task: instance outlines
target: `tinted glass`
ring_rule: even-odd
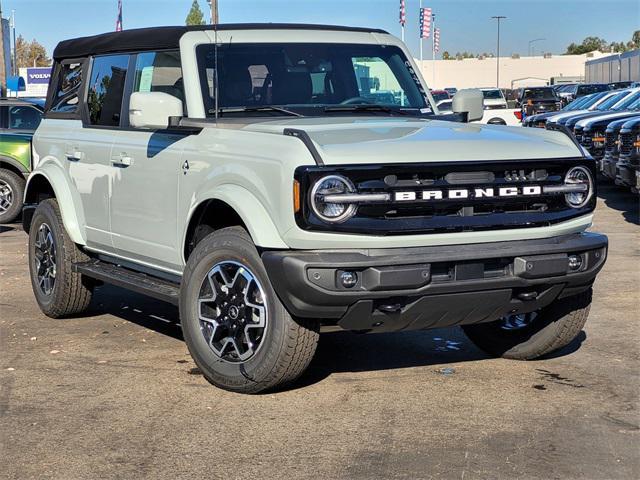
[[[482,91],[484,99],[503,99],[502,94],[500,90],[484,90]]]
[[[279,106],[304,112],[313,109],[315,114],[323,114],[325,107],[339,105],[383,105],[392,108],[422,109],[428,107],[423,90],[414,72],[407,65],[407,60],[401,50],[395,47],[375,45],[327,44],[231,44],[218,48],[218,69],[219,107],[246,107]],[[205,106],[209,115],[215,114],[215,85],[214,78],[216,55],[214,45],[202,45],[197,48],[197,53]]]
[[[134,86],[133,92],[162,92],[173,96],[185,102],[183,80],[179,51],[165,51],[163,52],[149,52],[138,54],[136,61]]]
[[[439,102],[443,100],[447,100],[451,98],[450,97],[448,93],[444,92],[431,92],[432,94],[432,96],[436,102]]]
[[[120,118],[129,55],[115,55],[111,56],[95,57],[91,70],[89,87],[87,99],[87,106],[89,114],[89,121],[90,125],[111,126],[119,126]]]
[[[585,85],[579,85],[577,88],[577,95],[583,95],[600,92],[607,91],[609,90],[609,86],[605,84],[589,84]]]
[[[529,100],[527,99],[536,100],[555,100],[558,98],[555,92],[552,88],[533,88],[531,89],[525,89],[523,92],[523,98]]]
[[[66,63],[61,66],[56,89],[52,99],[51,111],[58,113],[73,113],[77,112],[79,103],[79,91],[82,81],[82,63]]]
[[[609,110],[615,105],[629,95],[629,92],[622,92],[620,93],[611,95],[608,99],[603,101],[602,103],[598,105],[597,110]]]
[[[41,111],[31,106],[13,106],[9,108],[9,129],[26,130],[35,130],[40,123],[42,115]]]
[[[640,97],[640,92],[634,92],[636,93],[631,93],[624,98],[619,105],[617,105],[613,108],[616,110],[634,109],[637,101]]]

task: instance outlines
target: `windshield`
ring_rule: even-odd
[[[613,109],[615,110],[619,110],[634,109],[638,99],[640,98],[640,92],[635,92],[631,94],[624,98],[620,105],[616,105]]]
[[[523,93],[523,99],[542,100],[556,100],[557,98],[555,91],[551,88],[535,88],[533,89],[525,89]]]
[[[577,91],[578,95],[583,95],[600,92],[607,91],[609,90],[609,86],[605,84],[589,84],[587,85],[582,85],[578,86]]]
[[[484,90],[482,91],[484,99],[498,99],[502,100],[503,96],[501,90],[493,89],[495,90]]]
[[[631,93],[626,91],[625,91],[620,93],[613,95],[609,98],[598,105],[597,110],[602,111],[609,110],[616,104],[622,100]]]
[[[271,44],[255,43],[251,44],[233,44],[220,46],[217,53],[218,75],[218,108],[221,113],[233,109],[236,113],[259,112],[263,115],[277,112],[316,115],[336,114],[345,111],[372,111],[373,109],[356,107],[378,107],[379,111],[391,112],[432,113],[422,86],[400,48],[382,45],[328,44]],[[206,111],[209,116],[216,115],[215,82],[216,51],[214,44],[203,44],[196,49]]]
[[[567,111],[571,111],[575,110],[580,109],[592,102],[592,98],[591,96],[587,96],[585,97],[581,97],[574,101],[566,105],[563,109],[563,110]]]

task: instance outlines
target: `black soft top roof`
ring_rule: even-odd
[[[211,25],[193,26],[175,26],[155,27],[126,30],[119,32],[113,32],[62,41],[56,47],[53,54],[55,60],[74,58],[81,58],[90,55],[104,54],[118,52],[169,49],[178,47],[180,38],[187,32],[192,31],[212,30],[216,28],[221,31],[230,30],[316,30],[362,32],[367,33],[389,33],[383,30],[365,28],[338,26],[302,24],[291,24],[261,23],[259,24],[221,24],[215,27]]]

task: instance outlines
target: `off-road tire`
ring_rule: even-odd
[[[20,214],[22,210],[25,185],[26,183],[23,177],[12,171],[0,168],[0,179],[7,184],[12,191],[12,202],[10,206],[7,210],[0,214],[0,224],[7,224],[13,222]]]
[[[72,271],[72,264],[88,261],[89,257],[82,252],[75,243],[71,240],[64,227],[58,204],[55,199],[47,199],[39,204],[34,213],[32,220],[29,237],[29,264],[32,287],[38,304],[43,313],[52,318],[59,318],[81,313],[87,309],[91,301],[93,288],[92,280]],[[56,270],[55,283],[52,291],[48,296],[41,290],[38,283],[35,258],[35,245],[39,228],[44,222],[48,225],[53,236],[56,252],[55,260]]]
[[[191,355],[200,370],[209,382],[223,389],[235,392],[252,394],[283,387],[297,379],[307,368],[315,352],[319,336],[319,324],[315,320],[293,319],[280,301],[272,287],[260,256],[248,233],[241,227],[231,227],[218,230],[208,235],[199,242],[189,257],[183,276],[180,300],[180,317],[184,338]],[[202,283],[211,269],[221,262],[238,262],[248,267],[260,282],[266,297],[268,324],[260,347],[253,356],[241,363],[232,363],[223,360],[211,350],[202,332],[198,312],[198,300]]]
[[[580,334],[588,318],[592,297],[592,289],[572,297],[557,300],[547,307],[539,311],[537,317],[528,325],[520,329],[510,330],[503,329],[501,320],[494,322],[470,325],[466,325],[462,327],[468,338],[478,347],[492,356],[520,360],[532,360],[553,352],[569,344]]]

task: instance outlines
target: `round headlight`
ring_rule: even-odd
[[[355,188],[352,182],[348,179],[339,175],[330,175],[320,179],[314,186],[311,191],[310,200],[311,206],[315,214],[322,220],[329,223],[338,223],[346,221],[354,215],[357,209],[356,204],[342,203],[326,202],[325,197],[329,195],[336,195],[354,193]]]
[[[593,194],[593,182],[591,174],[587,168],[583,167],[572,167],[567,173],[565,177],[565,185],[571,186],[576,185],[586,185],[587,188],[582,191],[569,193],[565,195],[565,199],[568,205],[573,208],[583,208],[589,201]]]

